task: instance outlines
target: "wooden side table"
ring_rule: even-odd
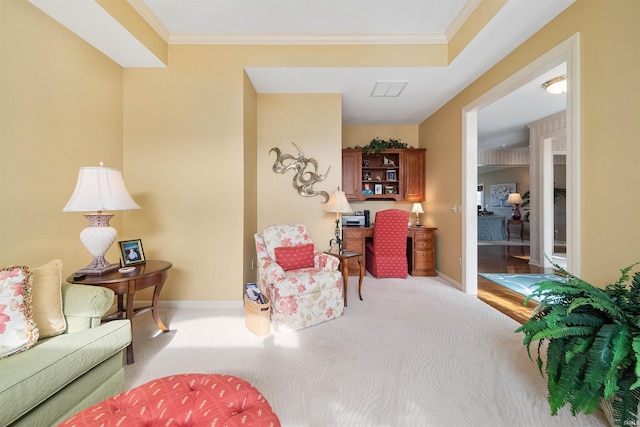
[[[343,283],[344,285],[343,290],[344,306],[347,307],[348,273],[349,275],[349,259],[356,258],[358,262],[360,268],[359,275],[359,282],[358,291],[359,299],[363,300],[361,293],[361,288],[364,275],[365,267],[362,257],[362,253],[344,251],[340,254],[329,252],[325,252],[328,254],[334,256],[338,258],[340,262],[340,270],[343,277]]]
[[[130,319],[133,330],[133,318],[147,311],[151,311],[156,324],[162,332],[168,332],[169,328],[161,320],[158,311],[158,302],[160,293],[168,275],[168,270],[173,266],[170,262],[158,260],[148,260],[143,264],[136,265],[134,271],[127,273],[121,273],[117,270],[101,275],[87,275],[81,279],[74,279],[73,275],[66,278],[69,283],[98,286],[109,288],[117,295],[117,305],[118,310],[114,315],[106,316],[104,320],[121,319]],[[154,287],[152,302],[150,306],[134,309],[135,293],[150,287]],[[131,343],[127,348],[127,364],[134,364],[133,343],[133,338]],[[127,294],[126,305],[123,298],[125,294]]]
[[[510,226],[513,225],[520,225],[520,228],[521,240],[524,241],[523,235],[524,237],[525,222],[521,220],[517,220],[511,219],[507,221],[507,230],[508,242],[510,239]]]

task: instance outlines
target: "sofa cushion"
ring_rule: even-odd
[[[61,286],[62,278],[62,262],[59,260],[54,260],[44,265],[31,269],[33,275],[32,296],[33,318],[39,330],[39,339],[45,338],[61,334],[65,331],[66,325],[63,310]]]
[[[314,265],[314,245],[311,243],[305,244],[288,247],[279,247],[275,248],[276,261],[285,271],[294,270],[302,268],[313,267]]]
[[[2,360],[2,381],[0,381],[0,408],[12,408],[12,411],[0,411],[0,425],[6,425],[19,418],[85,373],[108,358],[119,352],[131,342],[131,329],[129,320],[115,320],[94,328],[70,334],[64,334],[38,341],[36,345],[30,349]]]
[[[32,347],[38,339],[38,330],[32,317],[32,274],[28,267],[18,266],[12,266],[0,270],[0,359]]]

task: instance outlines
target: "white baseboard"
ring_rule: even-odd
[[[191,301],[185,301],[161,300],[158,304],[158,308],[168,308],[191,309],[232,309],[243,308],[243,300],[233,301],[221,301],[213,300],[201,301],[197,300]],[[135,307],[143,307],[151,305],[151,301],[140,300],[135,302]]]

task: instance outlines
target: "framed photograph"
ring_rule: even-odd
[[[385,193],[388,194],[395,194],[395,187],[391,186],[385,186]]]
[[[386,180],[389,181],[395,181],[397,180],[396,175],[396,171],[394,170],[387,170],[386,174],[387,176]]]
[[[382,191],[382,184],[375,184],[375,194],[383,194]]]
[[[516,193],[516,183],[506,183],[502,184],[490,185],[490,207],[511,207],[511,205],[507,204],[507,200],[510,193]]]
[[[369,171],[363,171],[363,180],[371,180],[371,172]]]
[[[122,265],[126,267],[128,266],[145,263],[146,262],[143,249],[142,243],[140,239],[133,240],[121,241],[120,240],[119,245],[121,253]]]

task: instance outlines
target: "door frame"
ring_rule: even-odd
[[[568,82],[566,120],[567,156],[567,270],[576,275],[580,275],[581,262],[580,229],[580,75],[580,34],[576,33],[569,38],[485,93],[462,109],[462,243],[462,290],[468,294],[477,295],[477,258],[477,209],[476,202],[478,149],[477,138],[478,111],[505,96],[541,74],[566,61]]]

